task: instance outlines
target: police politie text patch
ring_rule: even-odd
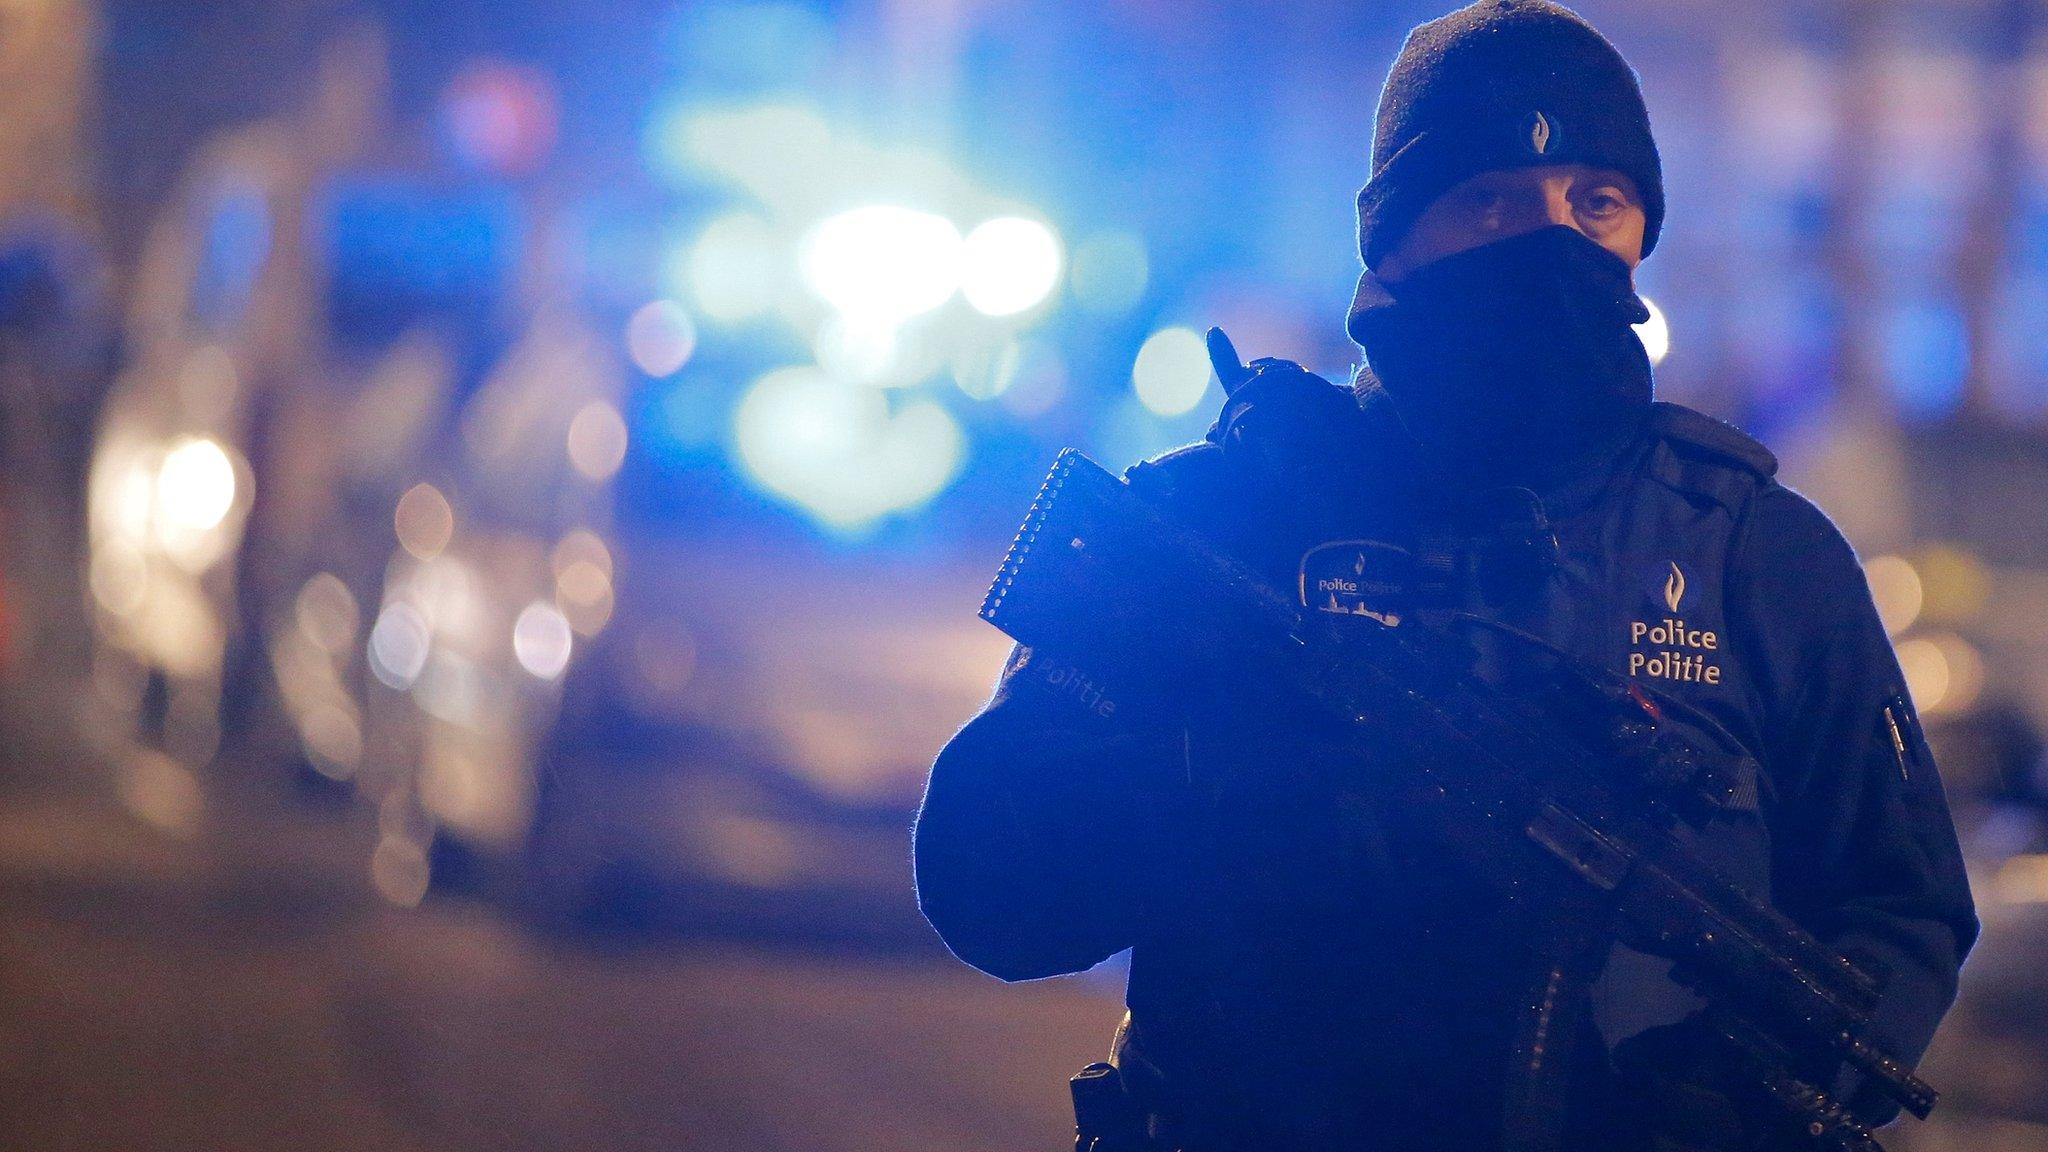
[[[1303,607],[1326,613],[1369,618],[1389,627],[1401,623],[1401,597],[1409,575],[1410,555],[1405,549],[1374,540],[1338,540],[1319,545],[1304,554],[1299,566],[1299,593]]]

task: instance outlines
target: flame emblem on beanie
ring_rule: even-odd
[[[1358,196],[1360,254],[1368,270],[1378,265],[1435,199],[1462,181],[1493,169],[1572,161],[1623,172],[1637,184],[1645,215],[1644,255],[1652,251],[1665,214],[1661,166],[1636,73],[1610,42],[1576,13],[1550,0],[1480,0],[1411,30],[1387,75],[1374,116],[1371,174]]]

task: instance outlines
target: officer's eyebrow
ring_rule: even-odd
[[[1633,179],[1618,170],[1603,168],[1586,168],[1574,183],[1574,191],[1612,188],[1623,194],[1630,204],[1639,205],[1643,201]]]

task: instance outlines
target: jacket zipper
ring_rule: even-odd
[[[1883,713],[1895,754],[1897,764],[1902,780],[1910,781],[1908,752],[1903,729],[1893,703],[1888,703],[1884,706]]]

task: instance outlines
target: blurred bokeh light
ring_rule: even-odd
[[[1342,323],[1358,269],[1354,216],[1379,80],[1408,27],[1450,5],[653,1],[591,6],[356,0],[39,0],[5,12],[0,139],[0,718],[11,725],[0,825],[6,969],[33,1011],[1,1014],[33,1122],[0,1118],[0,1147],[308,1147],[718,1145],[808,1152],[909,1142],[1000,1149],[1057,1140],[1068,1058],[1091,1058],[1120,1011],[1114,974],[1003,996],[942,963],[909,894],[906,830],[933,752],[984,699],[1008,646],[973,610],[1052,456],[1076,446],[1113,470],[1203,435],[1223,399],[1200,334],[1219,324],[1249,357],[1284,356],[1342,383],[1359,363]],[[1955,805],[1989,930],[1932,1061],[1951,1098],[1903,1152],[2044,1147],[2039,908],[2048,896],[2048,228],[2048,29],[2038,5],[1585,3],[1643,75],[1671,196],[1664,240],[1638,271],[1658,392],[1756,432],[1853,543]],[[565,941],[624,929],[678,931],[693,947],[588,954]],[[142,952],[167,956],[153,985],[93,965]],[[927,965],[849,959],[859,947],[925,956]],[[382,1004],[411,963],[418,1003]],[[42,922],[32,901],[77,901]]]
[[[1177,326],[1163,329],[1151,335],[1139,349],[1132,371],[1132,384],[1138,398],[1150,411],[1161,416],[1178,416],[1193,410],[1206,393],[1213,375],[1203,336],[1190,328]]]

